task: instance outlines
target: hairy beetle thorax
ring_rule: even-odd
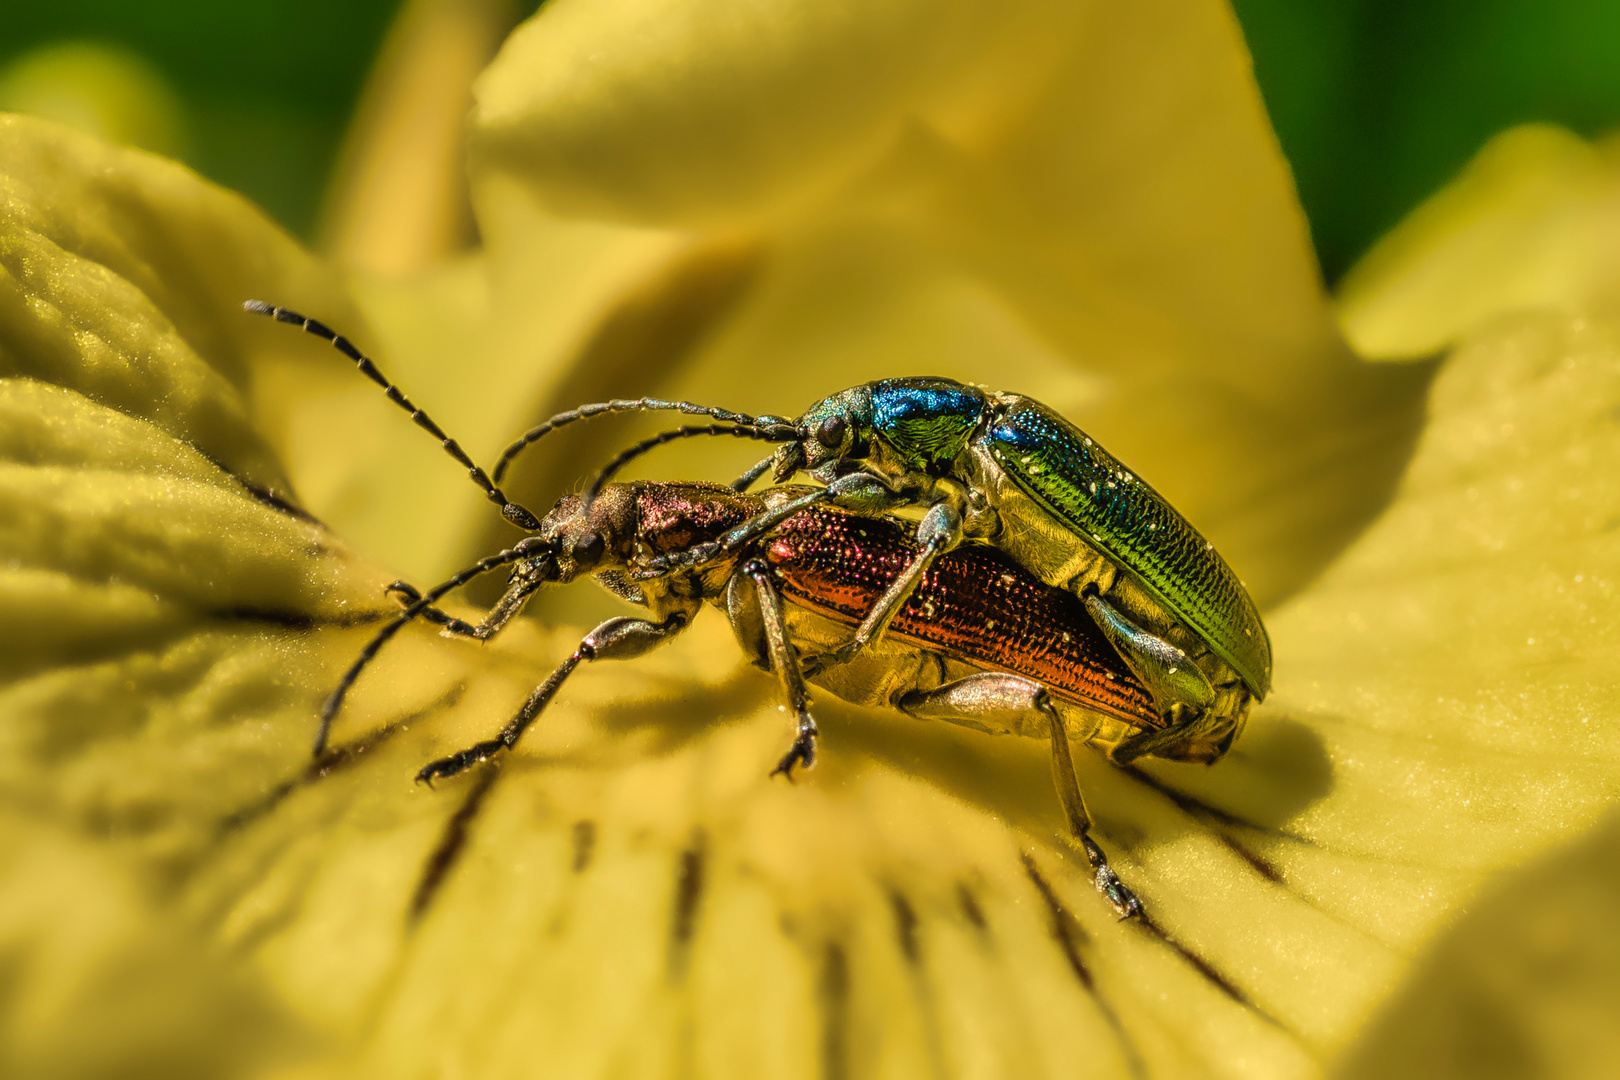
[[[647,482],[636,485],[637,524],[634,549],[629,561],[633,567],[643,559],[683,552],[720,540],[727,532],[761,513],[766,505],[759,497],[740,494],[726,486],[704,483],[671,484]],[[658,616],[679,610],[693,616],[704,601],[723,596],[741,553],[732,552],[670,574],[636,583],[647,607]]]
[[[718,540],[728,531],[746,522],[763,510],[763,504],[759,498],[738,493],[723,485],[702,483],[669,484],[644,483],[637,486],[636,510],[637,518],[636,537],[643,551],[657,556],[684,551],[700,544]]]

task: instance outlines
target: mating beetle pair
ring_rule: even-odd
[[[1140,909],[1091,840],[1068,749],[1069,735],[1102,742],[1119,764],[1144,754],[1211,763],[1226,751],[1270,679],[1270,646],[1252,603],[1226,564],[1174,509],[1076,429],[1036,402],[939,379],[888,380],[825,398],[796,422],[651,399],[604,402],[559,415],[510,446],[491,478],[344,339],[297,314],[250,301],[247,307],[327,338],[437,438],[512,522],[535,534],[424,594],[396,582],[407,609],[369,644],[323,710],[318,752],[343,695],[366,662],[410,619],[423,614],[453,633],[484,639],[496,634],[540,585],[586,572],[663,619],[614,619],[598,627],[530,699],[499,737],[427,766],[418,779],[449,776],[512,745],[581,660],[637,656],[682,629],[702,600],[724,601],[734,629],[755,660],[776,670],[799,719],[799,732],[779,771],[813,759],[815,728],[806,710],[805,677],[857,703],[889,704],[909,713],[1032,735],[1027,718],[1044,718],[1052,740],[1054,776],[1071,828],[1095,869],[1097,886],[1124,916]],[[604,412],[672,408],[722,422],[675,430],[632,447],[607,466],[584,498],[560,504],[542,523],[496,487],[514,456],[552,429]],[[779,482],[806,468],[826,486],[745,498],[711,486],[662,485],[682,508],[675,532],[652,539],[640,513],[602,519],[592,509],[599,493],[612,507],[639,503],[638,485],[603,487],[611,473],[644,450],[675,438],[720,433],[785,444],[733,485],[742,490],[770,470]],[[1053,624],[976,623],[927,629],[939,605],[976,606],[999,585],[1040,589],[1025,571],[1079,599]],[[506,596],[477,628],[441,613],[431,603],[473,577],[505,564],[515,567]],[[858,514],[860,540],[821,557],[822,577],[778,566],[803,547],[807,519],[829,529],[819,503]],[[1108,678],[1074,686],[1029,668],[1049,659],[1054,631],[1066,643],[1085,640],[1096,646],[1081,665]],[[913,544],[896,546],[897,524],[880,515],[912,505],[925,509]],[[893,569],[879,589],[859,589],[875,543]],[[1055,689],[1092,722],[1065,727],[1047,689]],[[942,572],[934,565],[967,538],[971,543]],[[1116,692],[1134,698],[1133,712],[1109,703]]]
[[[779,483],[803,468],[825,485],[728,533],[722,540],[651,561],[640,572],[645,577],[708,560],[720,548],[734,550],[767,532],[796,511],[823,502],[871,516],[913,506],[925,511],[916,532],[920,552],[835,655],[846,661],[880,636],[929,564],[968,538],[989,542],[1046,583],[1075,592],[1136,676],[1151,690],[1166,726],[1133,734],[1112,749],[1111,758],[1121,765],[1145,754],[1202,762],[1218,760],[1239,732],[1251,700],[1265,697],[1271,678],[1270,641],[1251,598],[1225,561],[1168,502],[1067,421],[1036,401],[1016,394],[991,393],[944,378],[906,378],[856,387],[817,402],[797,421],[709,410],[728,425],[683,428],[633,446],[602,470],[592,491],[637,454],[678,436],[735,433],[786,444],[737,482],[743,488],[769,469]],[[498,480],[517,453],[553,429],[600,412],[661,408],[703,413],[704,406],[644,399],[599,403],[558,415],[509,446],[494,474]]]

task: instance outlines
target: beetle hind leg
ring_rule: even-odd
[[[1247,692],[1235,681],[1215,686],[1202,668],[1181,648],[1135,625],[1093,590],[1082,596],[1090,614],[1119,654],[1152,694],[1167,724],[1161,728],[1142,730],[1120,741],[1109,752],[1110,760],[1121,767],[1142,756],[1152,754],[1176,760],[1210,763],[1222,756],[1236,734],[1246,712]]]
[[[1124,766],[1141,756],[1153,754],[1173,760],[1211,764],[1226,752],[1237,732],[1241,719],[1236,724],[1230,712],[1214,707],[1200,712],[1178,709],[1172,713],[1172,723],[1165,728],[1141,731],[1122,740],[1110,750],[1108,756],[1114,764]]]
[[[1083,850],[1094,873],[1094,884],[1122,919],[1142,914],[1142,903],[1120,880],[1101,849],[1090,836],[1091,820],[1076,776],[1067,730],[1046,689],[1037,682],[1015,675],[994,672],[970,676],[930,691],[911,691],[895,702],[902,711],[921,719],[939,719],[985,730],[1037,735],[1043,726],[1050,739],[1052,772],[1055,786],[1072,836]]]
[[[1215,692],[1209,680],[1189,655],[1176,645],[1138,626],[1094,590],[1088,589],[1082,597],[1089,613],[1110,643],[1149,690],[1162,710],[1168,714],[1178,704],[1185,712],[1202,713],[1213,700]]]
[[[1108,751],[1108,756],[1113,763],[1120,766],[1128,765],[1136,759],[1187,741],[1196,734],[1194,728],[1198,717],[1194,716],[1161,729],[1141,731],[1122,740]]]

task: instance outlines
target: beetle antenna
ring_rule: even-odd
[[[771,416],[758,417],[690,402],[647,398],[617,399],[585,405],[556,415],[530,430],[506,448],[493,469],[493,481],[499,484],[511,463],[523,450],[554,430],[591,417],[612,413],[636,411],[676,411],[745,426],[756,426],[789,423],[785,419]]]
[[[683,427],[666,431],[650,437],[622,451],[605,465],[596,475],[586,493],[583,505],[588,506],[597,496],[605,484],[630,461],[657,447],[680,439],[703,436],[729,436],[767,442],[789,442],[802,438],[803,432],[790,424],[783,422],[748,426],[701,425]]]
[[[510,522],[530,532],[539,528],[539,521],[528,509],[509,501],[481,467],[477,466],[455,440],[451,438],[423,411],[412,402],[380,372],[372,360],[359,351],[346,337],[338,334],[320,322],[293,311],[257,300],[248,300],[242,305],[245,311],[269,316],[279,322],[300,326],[304,331],[326,341],[356,364],[359,370],[382,388],[389,400],[409,413],[415,423],[440,441],[442,448],[455,460],[467,469],[470,477]]]
[[[423,614],[436,600],[481,575],[498,568],[544,552],[548,545],[531,536],[511,548],[483,559],[422,594],[389,623],[381,628],[361,652],[323,704],[313,752],[317,759],[325,750],[331,725],[348,692],[363,670],[374,658],[385,644],[407,624]]]

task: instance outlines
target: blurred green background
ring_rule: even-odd
[[[1334,282],[1373,241],[1454,173],[1492,133],[1524,120],[1552,121],[1590,136],[1620,126],[1620,4],[1613,0],[1233,0],[1251,47],[1262,92],[1296,176],[1326,277]],[[210,177],[251,196],[294,232],[311,239],[317,227],[323,192],[370,65],[399,6],[398,0],[263,0],[251,6],[213,0],[147,0],[138,6],[112,0],[58,0],[48,5],[19,5],[7,15],[7,34],[0,48],[0,106],[43,112],[124,111],[98,122],[123,127],[131,140],[179,157]],[[63,99],[62,87],[77,78],[101,81],[100,105]]]
[[[1232,0],[1252,51],[1258,81],[1298,185],[1328,282],[1335,282],[1366,249],[1415,205],[1451,177],[1493,133],[1528,120],[1559,123],[1589,137],[1620,127],[1620,4],[1613,0]]]
[[[63,85],[77,77],[101,81],[113,101],[150,106],[147,114],[174,105],[172,123],[144,124],[131,140],[179,158],[220,183],[246,193],[297,234],[308,238],[314,229],[325,184],[350,115],[399,0],[264,0],[249,4],[223,3],[218,0],[53,0],[49,3],[12,5],[8,10],[0,60],[0,108],[71,113],[90,106],[66,98]],[[49,48],[69,41],[103,47],[94,50]],[[165,88],[176,100],[163,102]]]

